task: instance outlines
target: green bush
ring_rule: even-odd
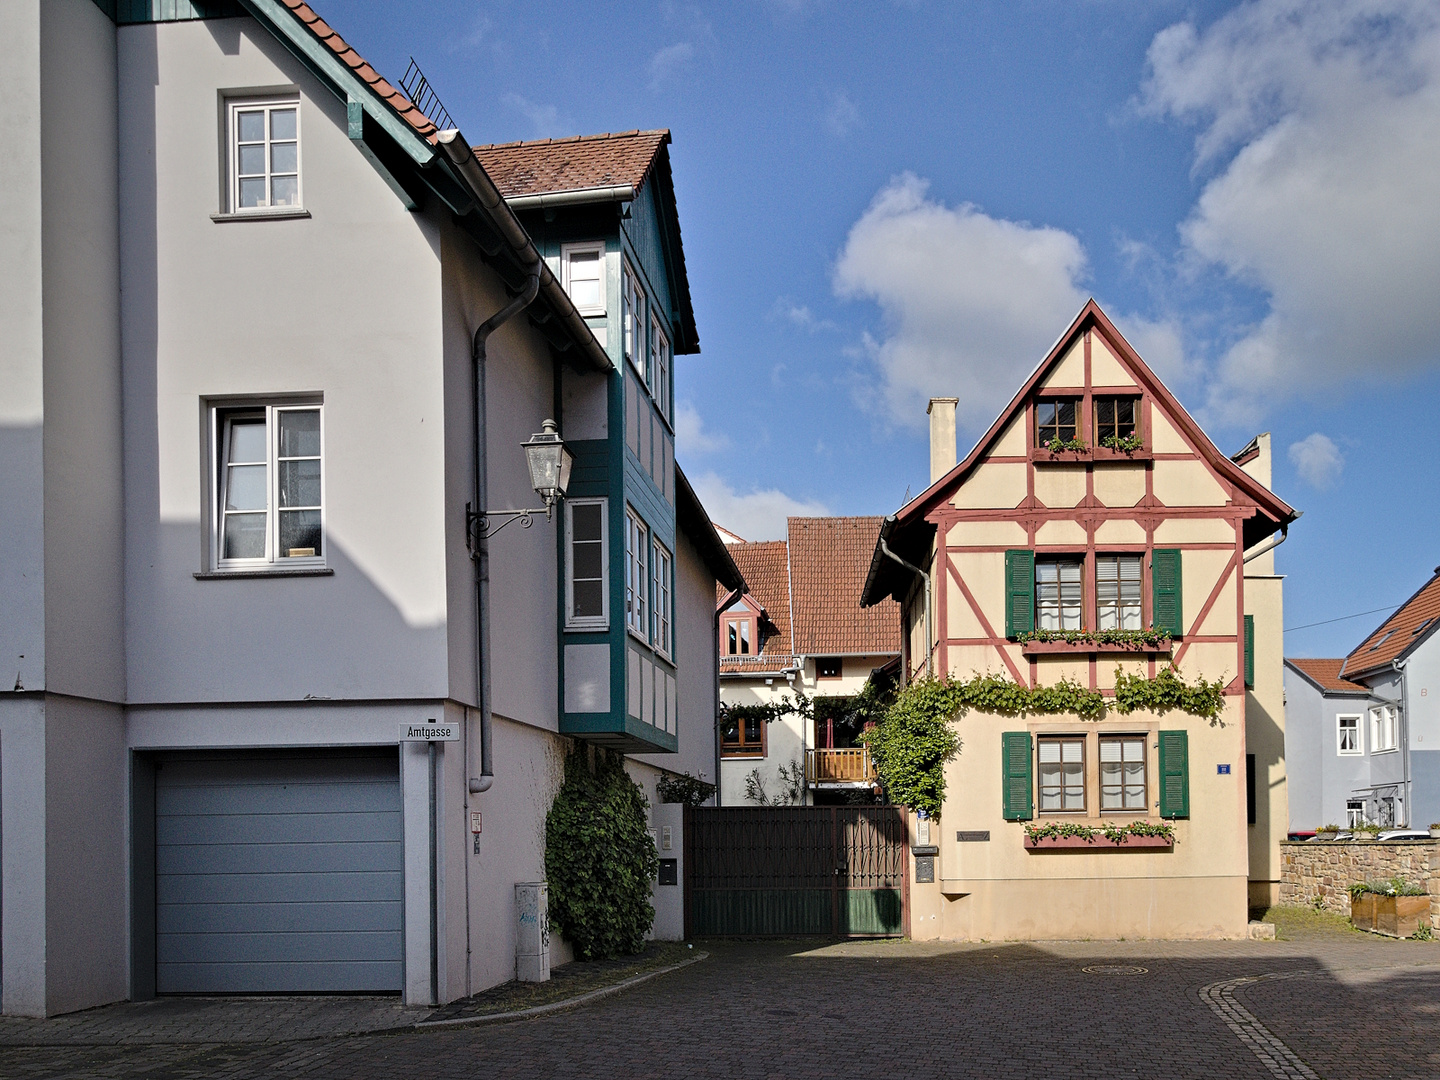
[[[555,930],[572,943],[580,960],[596,960],[640,952],[656,914],[650,900],[652,883],[658,872],[658,855],[647,825],[648,802],[639,786],[625,773],[621,757],[596,748],[593,767],[585,746],[575,749],[565,760],[564,780],[546,817],[545,869],[549,890],[550,921]]]

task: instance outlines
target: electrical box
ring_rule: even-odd
[[[544,982],[550,979],[549,925],[548,918],[548,885],[544,882],[515,884],[517,928],[516,951],[516,979],[523,982]]]

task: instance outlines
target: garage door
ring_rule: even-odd
[[[156,977],[160,993],[398,992],[402,987],[403,849],[397,750],[376,750],[172,755],[156,762]]]

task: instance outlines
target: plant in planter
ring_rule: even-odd
[[[1412,937],[1423,926],[1428,929],[1431,900],[1424,887],[1397,876],[1385,881],[1356,883],[1350,887],[1352,924],[1357,928],[1395,937]]]
[[[1440,838],[1440,823],[1432,823],[1428,826],[1431,838]]]
[[[1045,449],[1054,454],[1066,451],[1084,452],[1089,448],[1083,440],[1075,438],[1063,440],[1056,436],[1044,444]]]
[[[1101,439],[1101,446],[1131,455],[1136,451],[1143,449],[1143,441],[1137,433],[1124,436],[1108,435]]]
[[[1319,837],[1326,839],[1334,839],[1340,830],[1338,825],[1328,824],[1317,828],[1316,832]]]

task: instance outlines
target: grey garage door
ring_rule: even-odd
[[[167,755],[156,762],[156,978],[160,993],[394,992],[402,989],[403,849],[397,750],[391,749]]]

